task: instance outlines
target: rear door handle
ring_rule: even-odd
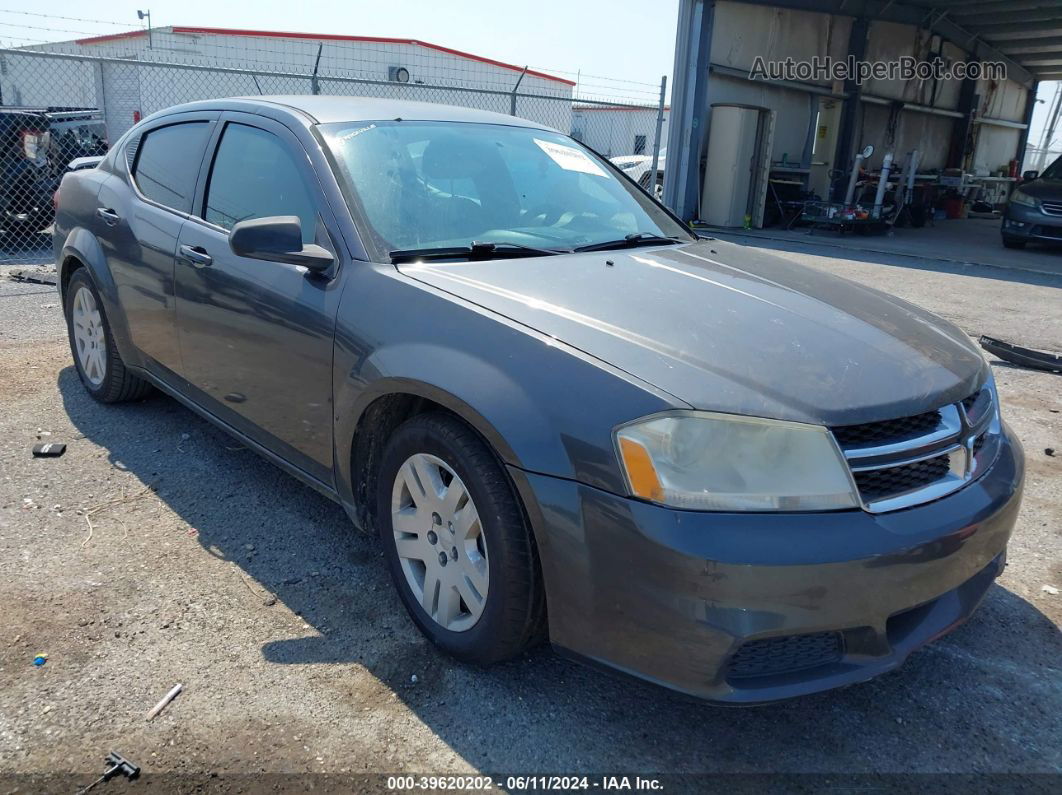
[[[120,221],[120,217],[113,209],[100,207],[96,211],[96,215],[109,226],[115,226]]]
[[[179,257],[183,260],[188,262],[198,268],[206,267],[212,265],[212,257],[201,247],[197,246],[181,245],[179,248]]]

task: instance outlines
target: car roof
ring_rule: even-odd
[[[237,110],[254,112],[255,106],[266,106],[273,112],[285,110],[306,117],[317,123],[375,121],[398,119],[414,121],[447,121],[506,125],[548,130],[554,129],[527,119],[501,113],[436,103],[365,97],[306,95],[279,95],[275,96],[250,96],[193,102],[171,107],[152,115],[153,118],[179,112],[202,110]]]

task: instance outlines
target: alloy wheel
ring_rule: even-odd
[[[102,317],[93,294],[87,286],[79,286],[74,297],[71,318],[73,333],[78,360],[85,377],[93,387],[103,383],[107,372],[107,352],[105,334]]]
[[[427,614],[438,624],[449,631],[462,632],[472,628],[482,615],[488,594],[489,568],[486,541],[479,515],[466,486],[450,466],[435,456],[418,452],[408,458],[398,470],[392,489],[391,508],[392,529],[397,552],[406,581],[413,595]]]

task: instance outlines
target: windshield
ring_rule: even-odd
[[[632,235],[694,239],[645,193],[618,175],[616,169],[567,136],[538,129],[473,123],[401,121],[326,124],[320,128],[337,161],[347,192],[367,225],[382,261],[390,251],[465,246],[474,241],[562,250],[619,240]]]
[[[1062,179],[1062,156],[1054,161],[1051,165],[1046,168],[1041,175],[1042,178],[1047,179],[1058,180]]]

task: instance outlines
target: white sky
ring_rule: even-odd
[[[580,81],[584,94],[643,96],[648,101],[663,74],[671,77],[678,0],[536,0],[516,3],[511,0],[352,0],[345,2],[270,0],[227,4],[213,0],[112,0],[106,3],[86,3],[82,0],[50,0],[45,4],[26,5],[0,0],[0,42],[12,46],[43,40],[54,41],[128,30],[138,25],[137,8],[151,8],[153,25],[190,25],[415,38],[520,65],[526,65],[572,79],[581,71]],[[1042,84],[1029,141],[1039,145],[1055,83]],[[1062,124],[1055,137],[1062,149]],[[121,24],[101,24],[88,19]]]

